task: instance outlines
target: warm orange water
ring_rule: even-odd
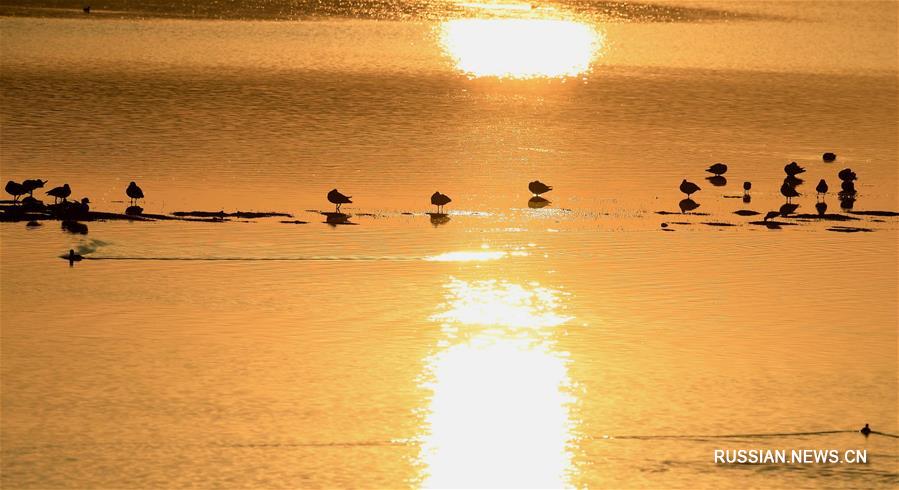
[[[800,212],[814,212],[813,186],[822,177],[837,189],[836,171],[850,165],[859,175],[857,210],[897,210],[897,87],[895,3],[668,3],[653,13],[554,6],[554,10],[488,6],[427,7],[434,16],[363,11],[351,18],[320,15],[303,21],[161,19],[120,14],[0,17],[0,180],[44,177],[91,198],[94,209],[121,210],[128,180],[142,184],[148,211],[244,209],[288,211],[311,224],[280,224],[277,219],[221,223],[90,223],[88,236],[66,234],[53,221],[30,231],[21,223],[0,223],[0,375],[2,484],[3,488],[395,487],[894,487],[899,481],[897,439],[853,433],[722,438],[712,436],[853,430],[866,423],[883,432],[897,434],[897,219],[868,217],[850,223],[806,222],[777,231],[750,225],[734,209],[777,210],[784,163],[795,160],[807,167]],[[868,448],[869,465],[714,466],[714,448]],[[327,227],[311,209],[326,209],[325,193],[335,186],[354,197],[354,226]],[[682,177],[701,184],[699,216],[662,216],[655,211],[676,211]],[[422,212],[435,189],[453,196],[451,221],[435,227]],[[555,185],[548,208],[528,210],[526,182],[538,178]],[[730,164],[726,187],[709,185],[702,169],[718,160]],[[70,268],[56,256],[73,247],[84,251],[89,259]],[[753,181],[751,204],[724,197],[739,195],[743,180]],[[871,228],[871,233],[844,234],[827,231],[834,224]],[[827,149],[840,155],[833,165],[819,161]],[[509,43],[488,43],[499,31]]]

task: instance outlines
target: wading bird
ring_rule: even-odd
[[[336,205],[336,212],[340,214],[340,205],[348,203],[352,203],[351,196],[347,196],[342,194],[336,189],[332,189],[327,195],[328,201]]]
[[[743,184],[744,195],[748,195],[750,190],[751,190],[752,185],[751,182],[747,181],[746,180]]]
[[[431,197],[431,204],[437,206],[437,212],[442,214],[443,210],[443,206],[444,206],[452,201],[450,197],[437,191]]]
[[[686,194],[688,198],[694,193],[702,189],[697,185],[684,179],[680,185],[679,189],[682,193]]]
[[[43,188],[48,181],[39,179],[27,179],[22,182],[23,189],[30,195],[28,196],[33,196],[33,191],[39,188]]]
[[[839,178],[844,181],[852,181],[857,180],[856,174],[849,168],[841,170],[838,174]]]
[[[551,191],[552,187],[545,184],[539,181],[534,181],[529,183],[528,188],[533,194],[538,196],[544,193]]]
[[[716,176],[720,176],[726,173],[728,169],[727,165],[723,163],[715,163],[709,167],[706,171],[715,175]]]
[[[821,195],[826,195],[829,189],[828,185],[825,180],[826,179],[821,179],[816,187],[816,192]]]
[[[788,204],[792,198],[800,196],[800,193],[792,186],[785,182],[781,187],[780,191],[782,195],[784,195],[787,199]]]
[[[867,437],[872,431],[869,426],[870,425],[866,423],[864,427],[861,429],[860,430],[861,433]]]
[[[132,180],[126,189],[126,195],[130,198],[130,202],[132,206],[134,205],[136,200],[145,198],[142,189]]]
[[[7,182],[5,187],[5,191],[9,194],[13,196],[14,202],[18,201],[20,196],[26,193],[26,191],[22,184],[21,184],[11,180]]]
[[[62,186],[56,187],[47,192],[47,195],[54,197],[54,203],[58,202],[59,199],[61,199],[65,202],[67,198],[71,195],[71,189],[67,183]]]

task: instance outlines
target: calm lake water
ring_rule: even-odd
[[[660,2],[644,6],[612,3],[379,3],[201,2],[187,6],[111,0],[85,15],[60,2],[9,1],[0,9],[0,181],[45,177],[48,189],[66,182],[96,210],[122,212],[129,180],[145,190],[145,211],[283,211],[309,224],[284,224],[277,218],[222,222],[90,222],[87,236],[67,233],[51,220],[36,229],[0,222],[1,483],[4,488],[356,487],[893,488],[899,483],[899,438],[853,432],[866,423],[887,434],[898,434],[897,365],[897,217],[841,212],[837,171],[850,166],[859,176],[854,212],[899,210],[897,166],[897,5],[893,2]],[[823,177],[831,186],[827,211],[857,218],[846,222],[788,219],[781,230],[754,225],[734,210],[779,210],[784,165],[795,160],[806,168],[797,213],[816,214],[814,185]],[[868,449],[868,465],[714,465],[714,449]],[[351,226],[328,226],[317,211],[331,209],[324,195],[334,186],[353,197]],[[678,185],[684,177],[701,185],[696,213],[680,215]],[[436,189],[453,197],[448,222],[431,222],[428,198]],[[537,178],[554,186],[549,207],[531,209],[527,183]],[[726,185],[714,187],[703,170],[718,160],[729,165]],[[57,257],[72,247],[90,259],[71,267]],[[751,202],[739,200],[745,180],[752,181]],[[834,164],[820,161],[823,151],[838,153]]]

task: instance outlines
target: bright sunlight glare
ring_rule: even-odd
[[[426,418],[427,432],[423,440],[421,457],[425,468],[423,486],[442,488],[497,488],[502,487],[559,488],[566,486],[571,466],[571,454],[567,447],[572,438],[569,408],[573,401],[567,367],[567,353],[556,351],[554,341],[531,327],[555,327],[570,319],[558,313],[560,292],[533,284],[523,285],[491,280],[470,282],[453,279],[447,285],[445,310],[431,318],[442,323],[445,332],[464,329],[466,334],[441,344],[442,348],[428,359],[425,387],[433,392]]]
[[[510,78],[562,77],[579,75],[589,70],[592,59],[602,46],[602,36],[589,25],[575,21],[556,19],[480,19],[469,18],[445,21],[440,28],[440,38],[443,48],[455,62],[457,69],[472,76]]]

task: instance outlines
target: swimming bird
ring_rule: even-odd
[[[852,181],[857,180],[856,174],[849,168],[841,170],[838,174],[839,178],[844,181]]]
[[[683,179],[680,185],[679,189],[682,193],[686,194],[688,198],[694,193],[702,189],[694,183],[690,182],[685,179]]]
[[[744,195],[749,194],[749,192],[751,189],[752,184],[748,181],[745,181],[743,184]]]
[[[33,196],[33,191],[39,188],[43,188],[48,181],[39,179],[27,179],[22,182],[22,185],[26,192],[31,196]]]
[[[14,202],[18,201],[19,197],[27,192],[21,184],[11,180],[6,183],[5,190],[6,192],[14,197]]]
[[[805,172],[805,169],[797,164],[795,161],[794,161],[784,167],[785,173],[789,176],[794,176],[799,174]]]
[[[727,165],[723,163],[715,163],[709,167],[706,171],[715,175],[716,176],[720,176],[726,173],[728,169]]]
[[[330,191],[327,195],[328,201],[336,205],[336,212],[340,214],[340,205],[348,203],[352,203],[351,196],[347,196],[342,194],[335,188]]]
[[[826,195],[828,191],[829,188],[827,183],[826,183],[825,179],[821,179],[816,187],[816,192],[819,194]]]
[[[837,157],[835,153],[829,152],[825,152],[822,156],[822,160],[829,163],[834,161]]]
[[[442,207],[451,202],[452,200],[450,197],[437,191],[431,197],[431,204],[437,206],[438,213],[442,213]]]
[[[551,191],[552,187],[545,184],[539,181],[534,181],[529,183],[528,188],[534,195],[540,195],[547,192]]]
[[[134,204],[136,200],[144,198],[143,190],[132,180],[126,189],[126,194],[131,200],[131,205],[135,205]]]
[[[71,189],[67,183],[62,186],[54,188],[47,192],[47,195],[54,197],[54,203],[58,202],[58,199],[61,199],[65,202],[67,198],[71,195]]]
[[[769,211],[762,220],[766,222],[770,219],[776,218],[776,217],[780,215],[779,211]]]
[[[866,423],[864,427],[861,429],[860,430],[861,433],[867,437],[872,431],[869,426],[870,425]]]
[[[785,182],[781,187],[781,194],[786,197],[788,203],[794,197],[800,196],[800,193],[792,186]]]

